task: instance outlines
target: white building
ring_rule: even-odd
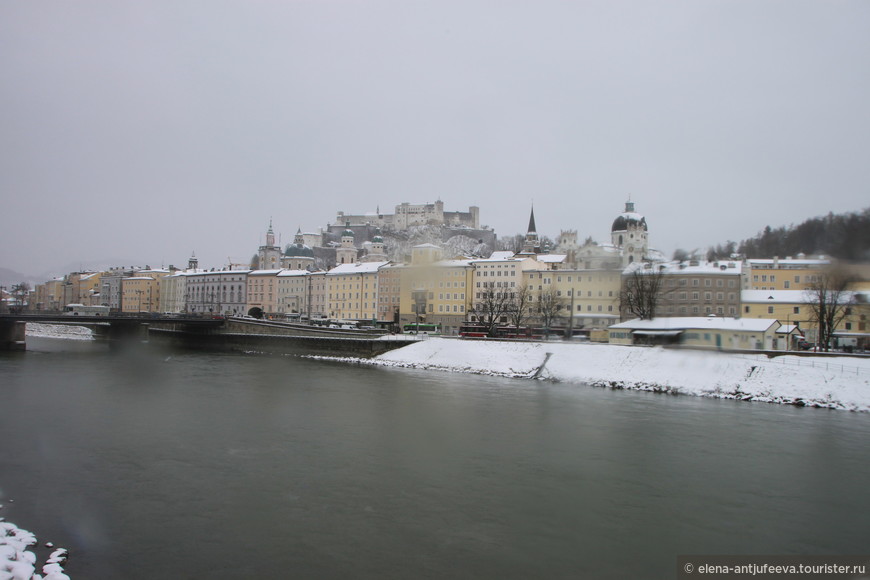
[[[781,326],[779,320],[767,319],[725,318],[715,317],[671,317],[648,320],[636,319],[613,325],[608,328],[610,343],[627,345],[638,344],[678,344],[700,348],[740,350],[787,350],[787,340],[777,334]]]
[[[187,313],[238,316],[246,314],[246,296],[247,276],[250,270],[225,270],[219,271],[188,273],[187,277],[185,303]]]

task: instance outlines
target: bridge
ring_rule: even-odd
[[[218,328],[226,322],[223,318],[207,318],[160,316],[141,314],[127,315],[123,314],[101,315],[74,315],[58,312],[25,312],[21,313],[0,313],[0,350],[26,350],[25,325],[29,322],[47,324],[60,324],[89,327],[98,338],[114,341],[133,338],[147,339],[149,326],[169,322],[180,323],[195,328]]]
[[[150,340],[178,347],[245,351],[249,352],[310,354],[370,357],[415,342],[418,338],[401,335],[393,336],[381,330],[336,329],[283,322],[244,318],[200,317],[177,315],[122,314],[102,315],[74,315],[59,313],[29,313],[0,314],[0,350],[26,350],[25,323],[62,324],[87,327],[93,330],[96,338],[106,340],[112,345]]]

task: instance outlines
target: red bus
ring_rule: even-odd
[[[460,326],[459,333],[460,337],[467,337],[476,338],[489,336],[488,335],[487,329],[483,326],[479,324],[465,324]]]

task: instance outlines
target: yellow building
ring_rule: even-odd
[[[309,275],[309,290],[308,313],[309,317],[313,319],[318,318],[327,318],[328,314],[328,293],[327,272],[322,271],[318,272],[314,272]]]
[[[95,272],[93,273],[84,273],[80,275],[78,286],[79,302],[91,306],[100,304],[101,272]]]
[[[812,294],[804,290],[744,290],[741,295],[742,303],[742,317],[749,319],[778,319],[786,325],[796,325],[803,333],[808,343],[815,344],[818,340],[818,326],[811,306]],[[868,292],[847,292],[842,297],[850,303],[844,308],[844,316],[835,329],[834,336],[837,340],[836,346],[841,347],[847,345],[866,350],[870,336],[870,327],[867,322],[870,315],[870,304],[868,304]]]
[[[309,303],[310,289],[309,271],[303,270],[282,270],[277,275],[277,312],[295,319],[308,318],[310,307]]]
[[[480,310],[488,292],[493,291],[497,293],[517,294],[526,281],[526,272],[533,270],[545,270],[546,266],[536,261],[532,255],[515,255],[508,251],[494,252],[489,258],[470,261],[473,268],[471,277],[470,306],[471,311],[468,318],[472,322],[478,320],[479,316],[473,312],[475,308]],[[506,325],[510,324],[509,316],[506,312],[497,323]]]
[[[390,262],[365,262],[363,263],[341,264],[326,273],[328,317],[332,319],[353,320],[363,322],[377,320],[378,304],[378,270]]]
[[[524,273],[525,281],[534,296],[533,303],[540,304],[542,296],[546,297],[547,292],[552,292],[561,306],[557,311],[563,312],[558,321],[558,326],[571,327],[585,335],[592,330],[606,328],[620,319],[619,308],[619,295],[621,284],[621,272],[617,270],[603,269],[601,270],[586,270],[528,271]]]
[[[248,273],[246,281],[246,302],[245,311],[256,317],[271,317],[279,315],[278,300],[278,275],[282,270],[276,269],[268,270],[254,270]]]
[[[831,260],[823,257],[815,258],[808,258],[801,256],[797,258],[749,259],[745,260],[743,268],[743,290],[804,290],[817,280],[819,273],[830,266]]]
[[[152,276],[138,275],[133,277],[123,278],[121,281],[121,312],[128,313],[134,313],[155,312],[159,311],[160,303],[160,289],[159,280]]]
[[[378,274],[379,278],[378,287],[378,306],[377,321],[383,323],[398,323],[400,314],[402,267],[397,265],[389,264],[379,269]]]
[[[429,263],[429,259],[440,256],[440,253],[417,255],[417,262],[410,265],[395,268],[399,274],[399,314],[400,326],[418,323],[434,324],[441,326],[441,333],[447,335],[456,335],[465,321],[472,303],[471,288],[474,269],[470,260],[439,260]]]
[[[64,305],[62,303],[64,278],[57,278],[38,285],[34,288],[35,298],[34,304],[36,310],[61,310]]]

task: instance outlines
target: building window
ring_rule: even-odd
[[[774,312],[774,307],[772,306],[768,306],[767,310],[768,314],[773,314]]]

